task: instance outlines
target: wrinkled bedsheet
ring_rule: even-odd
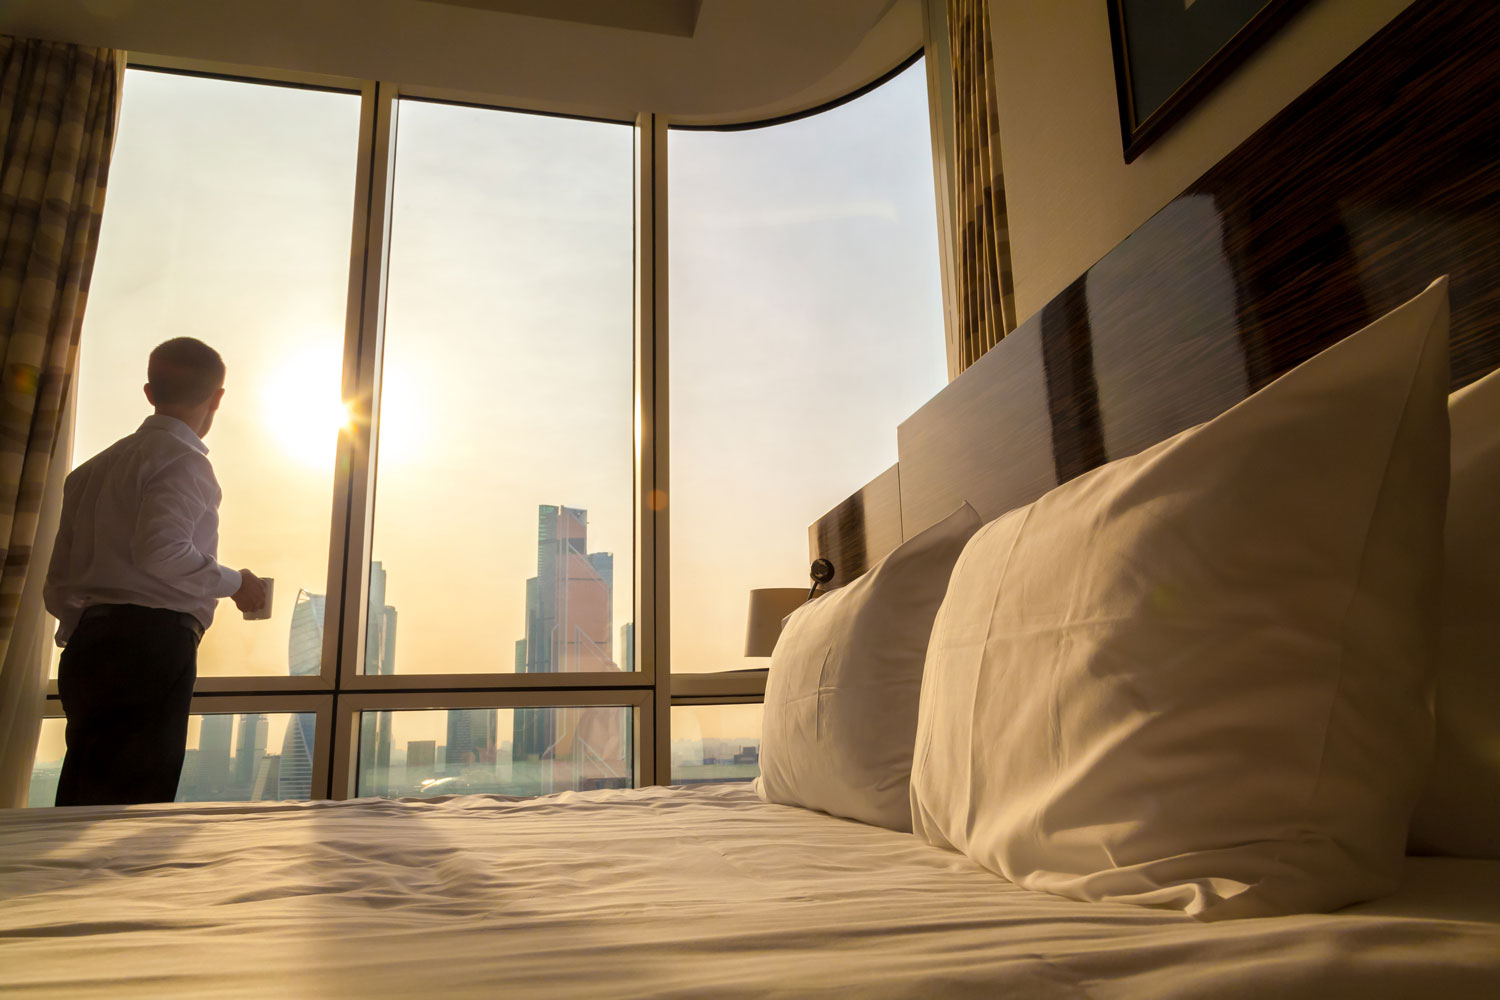
[[[950,997],[1500,997],[1500,862],[1412,858],[1398,895],[1333,914],[1200,924],[1177,913],[1116,904],[1086,904],[1020,889],[963,858],[898,833],[758,800],[745,785],[565,793],[529,800],[479,795],[430,800],[144,806],[0,811],[0,994],[19,997],[744,997],[757,996]]]

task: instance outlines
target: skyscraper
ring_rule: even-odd
[[[619,670],[611,655],[613,554],[587,552],[587,510],[542,504],[538,509],[538,546],[537,575],[526,582],[526,636],[516,647],[516,671],[529,673]],[[514,712],[513,759],[540,759],[558,739],[558,715],[567,710]]]
[[[387,575],[381,562],[375,561],[370,565],[364,670],[365,674],[395,674],[396,610],[385,602]],[[378,712],[364,718],[370,723],[361,726],[359,795],[386,795],[389,790],[393,719],[390,712]]]
[[[325,596],[304,591],[298,593],[293,609],[289,641],[289,670],[292,675],[315,675],[321,672],[326,602]],[[369,608],[366,631],[365,673],[395,673],[396,610],[385,602],[387,574],[378,560],[370,565]],[[311,755],[313,751],[315,716],[309,713],[295,715],[284,736],[278,779],[280,799],[310,798]],[[360,794],[381,795],[388,789],[391,736],[391,720],[389,711],[371,715],[369,737],[360,739]]]
[[[627,622],[620,628],[620,644],[619,657],[625,672],[631,672],[635,670],[635,647],[634,626],[633,622]]]
[[[252,801],[272,800],[279,797],[279,771],[280,757],[274,754],[262,756],[257,764],[250,795]]]
[[[317,675],[321,670],[325,600],[324,595],[299,590],[292,613],[289,641],[289,673],[293,676]]]
[[[537,576],[527,581],[526,636],[516,647],[517,672],[575,672],[620,670],[612,656],[613,628],[612,614],[613,554],[587,551],[587,510],[542,504],[538,509],[538,547]],[[516,709],[514,710],[512,761],[538,760],[540,791],[628,784],[628,724],[625,711],[615,708]]]
[[[468,767],[494,765],[496,761],[498,738],[498,709],[455,709],[447,712],[445,769],[450,773],[456,773]]]
[[[310,799],[315,720],[314,713],[300,713],[293,716],[285,732],[277,775],[277,797],[281,799]],[[317,675],[321,669],[325,605],[325,596],[299,590],[292,613],[289,641],[289,673],[294,676]]]
[[[276,779],[277,799],[303,800],[311,798],[312,757],[314,748],[315,713],[297,713],[289,722],[283,742]]]
[[[209,714],[201,716],[194,794],[203,797],[197,800],[211,799],[223,794],[230,783],[230,750],[235,716],[228,714]]]
[[[246,714],[240,716],[233,763],[233,781],[236,791],[247,792],[256,775],[259,762],[266,748],[269,721],[264,714]]]
[[[436,744],[434,740],[407,741],[406,764],[409,781],[418,774],[431,778],[435,763],[435,752]]]

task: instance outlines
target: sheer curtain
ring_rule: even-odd
[[[61,500],[61,486],[70,458],[70,435],[63,434],[88,287],[97,248],[106,181],[122,93],[125,53],[0,35],[0,806],[23,805],[40,723],[48,658],[45,619],[40,596]]]
[[[956,240],[954,270],[960,329],[959,371],[965,369],[1016,327],[1016,321],[1004,182],[1002,173],[987,0],[948,0],[947,14],[954,97],[954,163]]]

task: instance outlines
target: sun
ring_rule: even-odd
[[[341,379],[341,361],[337,347],[320,350],[308,348],[287,358],[264,382],[262,391],[266,425],[284,453],[298,462],[313,467],[329,467],[333,463],[339,433],[350,426],[350,410],[340,397]]]

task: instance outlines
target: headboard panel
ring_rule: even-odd
[[[1420,0],[1196,182],[901,425],[898,434],[902,537],[910,537],[969,500],[986,520],[1031,501],[1061,482],[1211,418],[1302,361],[1416,294],[1439,274],[1451,275],[1454,388],[1500,366],[1500,58],[1500,6],[1487,0]]]
[[[809,544],[811,559],[826,558],[833,564],[835,576],[825,589],[835,589],[856,578],[902,542],[899,466],[892,466],[809,527]]]

